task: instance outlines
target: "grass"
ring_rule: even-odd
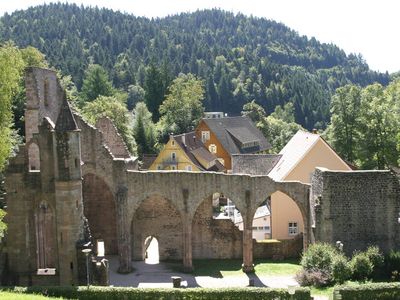
[[[56,299],[59,300],[64,298],[45,297],[47,296],[31,294],[27,294],[12,292],[0,292],[0,300],[54,300]]]
[[[224,277],[233,276],[239,276],[244,275],[241,268],[242,266],[242,260],[238,259],[229,259],[225,260],[194,260],[194,276],[208,276],[220,278]],[[259,276],[285,276],[295,275],[297,271],[301,268],[297,260],[291,260],[275,261],[262,259],[258,260],[255,260],[255,274]]]

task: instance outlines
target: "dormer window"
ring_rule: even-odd
[[[202,131],[201,134],[202,142],[204,143],[210,139],[210,131]]]
[[[209,147],[209,152],[216,154],[217,152],[217,146],[214,144],[210,144]]]

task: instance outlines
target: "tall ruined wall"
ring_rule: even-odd
[[[193,219],[192,226],[193,259],[201,259],[206,258],[217,259],[240,258],[242,254],[243,247],[242,246],[243,233],[236,227],[230,219],[213,219],[212,214],[212,202],[211,198],[207,198],[198,207]]]
[[[313,215],[314,225],[314,236],[316,241],[320,241],[334,243],[339,240],[344,244],[344,249],[347,254],[351,254],[355,249],[364,249],[369,245],[377,245],[385,252],[395,248],[399,248],[399,235],[400,225],[398,221],[400,210],[400,193],[399,182],[396,176],[389,171],[356,171],[352,172],[334,171],[318,168],[312,177],[311,204],[314,209]]]

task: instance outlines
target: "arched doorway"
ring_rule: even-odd
[[[159,262],[159,246],[157,238],[153,236],[148,236],[145,240],[144,244],[144,248],[145,254],[144,253],[145,258],[145,262],[148,264],[158,264]]]
[[[170,260],[182,260],[182,248],[183,243],[182,228],[182,219],[179,212],[171,201],[157,194],[148,197],[141,203],[134,213],[131,225],[132,254],[133,260],[145,260],[146,246],[146,238],[155,236],[158,243],[159,257],[159,261]]]
[[[56,253],[55,249],[57,248],[56,240],[55,225],[54,213],[50,206],[45,202],[41,202],[36,212],[35,216],[36,230],[37,264],[37,269],[56,268]]]
[[[107,184],[99,177],[93,174],[86,174],[83,178],[83,186],[82,188],[83,194],[84,214],[88,221],[93,240],[101,239],[104,240],[105,250],[105,255],[114,255],[118,254],[117,236],[116,217],[116,207],[114,197]]]

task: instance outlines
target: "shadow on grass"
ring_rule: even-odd
[[[194,269],[193,276],[209,276],[217,278],[221,278],[224,276],[221,272],[225,271],[236,272],[241,272],[242,260],[236,259],[203,259],[199,260],[194,260]]]

